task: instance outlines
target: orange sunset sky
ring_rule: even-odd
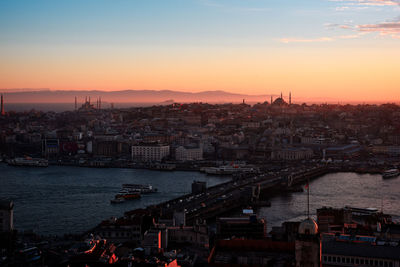
[[[216,90],[247,94],[275,94],[291,91],[297,98],[347,102],[399,102],[400,91],[400,6],[398,1],[364,0],[278,1],[244,0],[132,1],[93,1],[17,1],[5,0],[0,2],[0,43],[0,89],[31,88],[49,88],[53,90],[121,90],[130,89],[173,90],[189,92]]]

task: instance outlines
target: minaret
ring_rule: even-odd
[[[3,94],[1,94],[1,115],[4,116],[5,115],[4,104]]]
[[[243,99],[242,104],[245,104],[245,99]]]
[[[77,109],[77,97],[75,95],[75,112]]]
[[[272,105],[273,101],[273,98],[271,94],[271,98],[270,102],[271,100],[270,104]]]
[[[281,95],[280,97],[283,101],[283,96],[281,91]]]
[[[289,105],[291,105],[291,91],[289,94]]]
[[[101,97],[99,97],[99,109],[101,109]]]

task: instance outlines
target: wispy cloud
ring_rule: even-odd
[[[388,35],[395,39],[400,39],[400,18],[396,21],[379,23],[377,24],[365,24],[357,25],[356,28],[357,29],[362,32],[376,32],[380,34],[381,35]]]
[[[400,4],[400,0],[329,0],[332,2],[339,2],[344,4],[344,6],[337,8],[338,11],[346,9],[346,7],[349,8],[349,6],[399,6]]]

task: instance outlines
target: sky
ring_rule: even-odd
[[[327,101],[398,102],[400,94],[400,0],[83,0],[0,0],[0,89],[25,88],[49,88],[53,90],[120,90],[129,89],[174,90],[190,92],[217,90],[248,94],[275,94],[292,92],[292,98]]]

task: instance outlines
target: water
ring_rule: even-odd
[[[398,219],[400,214],[400,177],[391,179],[382,179],[381,175],[362,174],[350,173],[336,173],[332,174],[328,174],[310,182],[310,214],[315,218],[316,209],[324,206],[331,207],[341,208],[347,205],[356,207],[367,208],[378,208],[380,211],[383,206],[384,213],[395,215],[393,219]],[[258,212],[259,216],[266,219],[268,231],[274,226],[280,226],[283,221],[298,221],[306,218],[307,208],[307,194],[305,190],[304,192],[286,194],[275,197],[271,200],[271,207],[262,207]]]
[[[59,235],[66,233],[78,233],[86,231],[95,226],[103,220],[113,216],[117,217],[122,216],[125,211],[144,207],[178,197],[191,191],[191,184],[193,180],[206,181],[209,187],[229,180],[229,178],[214,177],[195,172],[163,172],[147,170],[129,169],[103,169],[57,166],[50,166],[46,168],[32,168],[16,167],[0,164],[0,198],[12,199],[15,205],[14,210],[14,220],[15,228],[19,230],[32,230],[37,233],[46,235],[50,234]],[[121,188],[123,183],[151,184],[158,189],[158,193],[143,195],[141,199],[129,201],[111,206],[110,201]]]
[[[96,225],[102,220],[114,216],[121,216],[126,211],[162,202],[190,192],[192,180],[207,181],[208,187],[226,181],[230,178],[215,177],[195,172],[162,172],[146,170],[128,169],[102,169],[71,167],[51,166],[47,168],[20,168],[0,164],[0,198],[12,198],[15,204],[14,213],[15,227],[19,230],[26,230],[30,229],[41,234],[52,234],[77,233],[85,231]],[[325,206],[341,208],[346,205],[360,207],[374,207],[379,209],[383,206],[384,213],[400,215],[400,177],[392,179],[383,180],[380,175],[345,173],[336,173],[323,176],[310,182],[310,212],[315,215],[316,209]],[[306,192],[279,195],[271,200],[271,207],[258,209],[259,216],[266,219],[268,231],[274,226],[280,226],[283,221],[304,219],[307,208],[307,196]],[[151,184],[160,191],[155,194],[143,195],[141,199],[113,205],[109,202],[119,190],[123,183],[130,183]]]

